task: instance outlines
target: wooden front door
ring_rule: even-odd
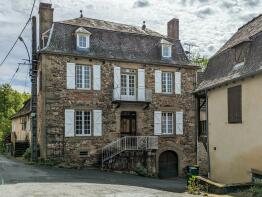
[[[159,158],[159,177],[162,178],[170,178],[177,177],[178,175],[178,157],[176,153],[172,151],[166,151],[162,153],[161,154]]]
[[[128,111],[124,111],[122,112],[121,113],[121,136],[135,136],[136,134],[136,112]]]

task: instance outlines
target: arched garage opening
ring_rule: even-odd
[[[159,157],[159,177],[162,178],[170,178],[177,177],[178,175],[178,156],[176,152],[168,150],[161,153]]]

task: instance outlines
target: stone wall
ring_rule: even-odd
[[[178,68],[173,66],[162,66],[139,64],[108,61],[103,60],[101,61],[91,59],[76,57],[42,54],[42,59],[41,64],[45,71],[43,73],[43,91],[39,100],[45,100],[44,105],[44,116],[39,116],[40,121],[44,123],[40,136],[42,136],[46,133],[47,146],[46,153],[46,158],[48,158],[56,152],[66,155],[67,159],[74,161],[83,160],[79,155],[79,150],[88,150],[88,155],[85,159],[90,165],[99,162],[99,157],[102,147],[120,137],[120,117],[121,111],[137,111],[137,135],[154,135],[154,111],[169,111],[173,112],[180,111],[184,111],[184,135],[179,135],[159,136],[159,149],[157,152],[157,158],[165,150],[169,149],[176,151],[180,159],[180,175],[183,175],[182,168],[187,165],[196,163],[195,123],[195,107],[194,98],[191,93],[194,87],[195,77],[195,69]],[[123,68],[131,68],[136,69],[141,68],[145,68],[145,80],[146,88],[152,90],[152,103],[145,109],[145,104],[139,103],[121,103],[120,107],[112,103],[113,93],[113,65],[117,65]],[[78,137],[64,138],[64,110],[68,108],[83,110],[101,109],[103,113],[102,123],[103,133],[102,137]],[[101,91],[84,90],[66,90],[66,62],[74,62],[77,64],[86,64],[90,65],[101,64]],[[178,71],[182,73],[182,95],[177,95],[173,94],[169,95],[159,94],[154,94],[155,80],[154,73],[156,69],[175,72]],[[60,141],[67,145],[62,145],[56,141]],[[45,146],[45,143],[40,142],[40,146]],[[63,146],[63,151],[56,151]],[[45,147],[40,149],[44,151]]]

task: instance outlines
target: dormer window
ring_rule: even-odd
[[[90,37],[91,33],[82,27],[81,27],[77,29],[75,33],[76,33],[76,41],[77,49],[82,50],[88,50],[90,46]]]
[[[171,58],[172,56],[172,43],[169,42],[163,39],[161,41],[162,53],[162,57],[165,58]]]

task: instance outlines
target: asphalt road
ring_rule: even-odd
[[[125,197],[134,196],[138,197],[155,196],[191,196],[185,193],[186,186],[186,182],[182,179],[162,180],[153,178],[149,178],[132,175],[109,172],[104,172],[97,169],[85,169],[81,170],[69,169],[65,169],[52,167],[27,165],[20,161],[12,159],[8,159],[5,157],[0,155],[0,197],[25,196],[80,196],[108,196]]]

